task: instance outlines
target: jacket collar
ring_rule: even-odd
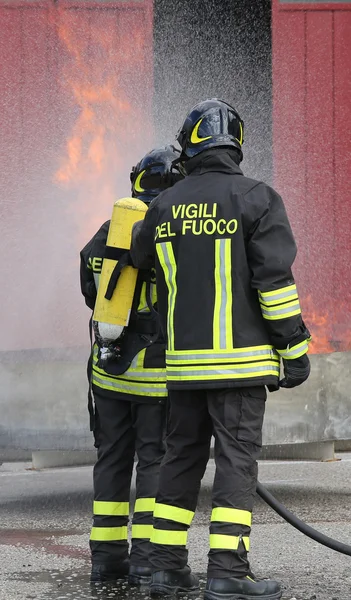
[[[215,150],[211,149],[203,152],[187,161],[184,166],[187,174],[199,175],[208,172],[217,172],[244,175],[237,163],[238,157],[237,153],[234,151],[226,148],[220,149],[221,148]]]

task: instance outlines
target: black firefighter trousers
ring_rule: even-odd
[[[132,543],[130,555],[130,561],[132,565],[149,566],[150,537],[152,530],[152,520],[160,466],[164,453],[164,435],[166,407],[165,400],[157,400],[153,403],[145,403],[114,399],[105,395],[94,387],[95,411],[95,425],[94,434],[98,457],[93,471],[94,489],[94,514],[90,540],[92,559],[93,563],[103,563],[113,570],[117,568],[118,563],[128,558],[128,530],[130,491],[135,452],[138,459],[136,470],[136,498],[132,523]]]
[[[257,481],[257,461],[262,443],[262,429],[265,407],[266,391],[263,387],[231,388],[232,389],[169,391],[169,407],[170,411],[166,443],[166,454],[161,466],[154,516],[150,561],[153,571],[182,568],[187,564],[188,554],[186,547],[188,530],[195,512],[201,481],[209,458],[211,435],[215,437],[215,457],[216,469],[212,494],[212,510],[210,528],[210,548],[208,558],[208,577],[224,578],[233,576],[242,577],[250,574],[248,558],[251,517]]]

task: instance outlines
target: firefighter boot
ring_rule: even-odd
[[[91,583],[100,583],[110,581],[115,581],[120,579],[124,579],[128,575],[129,569],[129,559],[122,560],[124,561],[113,563],[92,563],[92,566],[90,580]]]
[[[193,575],[189,566],[179,569],[159,571],[153,573],[151,577],[150,592],[152,598],[159,598],[177,595],[182,596],[180,595],[190,596],[199,592],[199,582],[197,577]]]
[[[128,580],[129,585],[134,586],[149,585],[151,580],[151,567],[142,566],[130,565],[129,569],[129,573]]]
[[[246,577],[238,578],[233,577],[229,578],[212,578],[208,579],[206,589],[204,595],[204,600],[279,600],[282,595],[280,586],[276,581],[270,580],[257,580],[247,575]]]

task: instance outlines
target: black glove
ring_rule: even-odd
[[[284,373],[284,378],[279,382],[279,386],[283,388],[293,388],[302,384],[309,377],[310,371],[310,362],[307,354],[305,354],[298,358],[289,360],[283,359]]]

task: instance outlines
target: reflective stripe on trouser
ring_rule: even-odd
[[[148,543],[151,537],[153,528],[153,512],[155,504],[155,497],[149,498],[143,497],[145,498],[137,498],[135,502],[131,535],[134,546],[139,541]],[[149,550],[149,544],[147,544],[148,548]]]
[[[252,515],[250,511],[228,507],[214,507],[211,515],[210,536],[210,550],[231,551],[238,551],[240,544],[242,544],[245,551],[249,552],[250,542],[249,536],[250,532]],[[242,532],[246,531],[246,536],[241,532],[238,536],[238,531]]]
[[[152,527],[152,513],[158,482],[159,467],[163,456],[163,423],[165,415],[165,405],[138,403],[115,399],[107,398],[95,390],[96,416],[95,443],[98,449],[98,459],[94,469],[94,516],[90,542],[93,561],[97,563],[114,563],[128,557],[127,526],[130,512],[133,507],[129,505],[130,488],[135,452],[138,456],[136,487],[137,498],[134,509],[132,528],[132,545],[130,557],[132,564],[147,566],[150,547],[149,539]]]
[[[164,546],[172,546],[185,547],[187,542],[187,530],[191,523],[194,516],[194,511],[182,508],[178,506],[160,503],[156,503],[154,511],[154,526],[151,538],[151,543]]]
[[[246,576],[249,571],[248,552],[252,510],[257,480],[257,458],[260,451],[263,419],[266,395],[265,387],[215,390],[199,390],[169,391],[170,408],[166,455],[160,471],[159,490],[157,494],[150,560],[153,571],[182,568],[187,564],[187,553],[186,544],[187,530],[196,507],[201,480],[208,461],[212,431],[215,435],[216,472],[213,487],[213,510],[210,531],[210,543],[208,577]]]

